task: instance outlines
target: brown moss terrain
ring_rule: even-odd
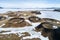
[[[22,39],[25,40],[42,40],[39,38],[33,38],[31,39]]]
[[[26,36],[30,36],[31,35],[27,32],[23,32],[25,33],[20,33],[25,35],[20,36],[16,33],[17,34],[0,34],[0,40],[20,40],[24,37]]]
[[[7,12],[6,14],[0,14],[3,15],[4,17],[0,17],[0,25],[2,25],[2,24],[6,24],[2,26],[2,28],[10,28],[10,27],[13,27],[13,28],[18,28],[18,27],[32,26],[33,25],[26,21],[27,18],[30,22],[37,23],[37,22],[42,23],[35,28],[36,30],[34,30],[34,31],[36,31],[36,32],[41,32],[41,34],[42,36],[47,37],[49,38],[49,40],[53,40],[54,33],[53,32],[56,32],[56,29],[59,30],[56,28],[56,29],[53,29],[53,26],[57,26],[59,28],[60,27],[60,21],[55,19],[50,19],[50,18],[40,18],[36,16],[37,15],[37,13],[39,14],[39,12],[36,12],[36,11],[16,11],[16,12],[11,12],[11,11]],[[25,32],[20,34],[25,34],[19,37],[19,35],[16,35],[16,34],[1,34],[5,32],[11,32],[11,31],[2,31],[0,32],[0,40],[21,40],[22,39],[22,40],[42,40],[40,38],[32,38],[32,39],[27,38],[27,39],[22,39],[23,37],[26,37],[26,36],[32,36],[28,32]],[[8,18],[5,18],[5,16],[4,15],[8,15]],[[60,35],[60,33],[58,32],[59,35]],[[11,19],[10,17],[12,17]],[[8,18],[10,18],[9,20]],[[44,24],[43,22],[45,22]],[[41,13],[40,13],[41,14]],[[28,31],[29,31],[29,30]],[[33,30],[32,30],[33,31]]]
[[[6,12],[5,14],[1,14],[1,15],[8,15],[8,18],[10,18],[9,20],[7,19],[8,20],[0,23],[2,25],[2,23],[4,23],[5,22],[5,25],[3,27],[24,27],[24,26],[31,26],[32,25],[25,21],[29,17],[34,15],[35,16],[36,15],[31,13],[31,11],[16,11],[16,12],[8,11],[8,12]],[[13,22],[10,19],[13,19],[9,17],[17,18],[17,20],[14,19],[15,22]],[[25,19],[24,21],[20,19],[20,20],[18,18],[24,18]],[[22,23],[19,23],[20,21],[23,21]],[[9,21],[10,20],[10,21]]]
[[[16,17],[17,15],[17,13],[10,11],[9,11],[4,14],[8,15],[8,17]]]
[[[0,26],[8,22],[9,19],[8,18],[6,15],[2,15],[1,13],[0,18]]]
[[[34,14],[33,14],[29,11],[19,11],[11,12],[13,11],[10,11],[6,12],[6,16],[7,15],[10,17],[18,17],[16,16],[22,17],[26,17],[36,15]]]
[[[20,34],[25,34],[20,37],[22,37],[31,36],[28,32],[25,32]]]
[[[22,39],[15,34],[0,34],[0,40],[20,40]]]
[[[42,21],[40,22],[49,22],[56,25],[60,26],[60,21],[55,19],[47,18],[43,18],[41,19]]]
[[[3,27],[3,28],[6,27],[20,27],[31,26],[31,24],[28,24],[30,23],[23,21],[25,22],[19,23],[11,23],[7,22]]]

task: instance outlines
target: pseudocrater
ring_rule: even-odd
[[[24,18],[12,18],[2,27],[20,27],[31,26],[31,24],[30,24],[27,22],[26,22]]]

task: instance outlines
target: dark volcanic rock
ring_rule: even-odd
[[[55,29],[51,28],[54,26],[48,22],[43,22],[45,23],[42,23],[35,28],[37,30],[41,29],[41,28],[43,29],[39,31],[41,31],[41,35],[45,36],[43,37],[48,37],[49,39],[50,40],[60,40],[60,28],[59,27]],[[47,23],[48,25],[49,26],[46,25]],[[52,25],[52,26],[51,27],[51,25]]]
[[[60,28],[56,29],[53,31],[53,37],[52,35],[53,40],[60,40]]]

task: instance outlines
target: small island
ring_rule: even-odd
[[[54,11],[56,11],[60,12],[60,8],[58,9],[54,9]]]
[[[0,9],[3,9],[3,7],[0,7]]]

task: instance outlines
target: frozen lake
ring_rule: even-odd
[[[37,15],[38,17],[45,18],[50,18],[60,20],[60,12],[54,11],[40,11],[41,13],[41,15]]]
[[[0,9],[0,13],[3,13],[9,11],[24,11],[35,10],[50,10],[50,11],[55,9],[27,9],[29,8],[25,9],[26,8],[18,9],[10,9],[6,8],[8,9]]]

